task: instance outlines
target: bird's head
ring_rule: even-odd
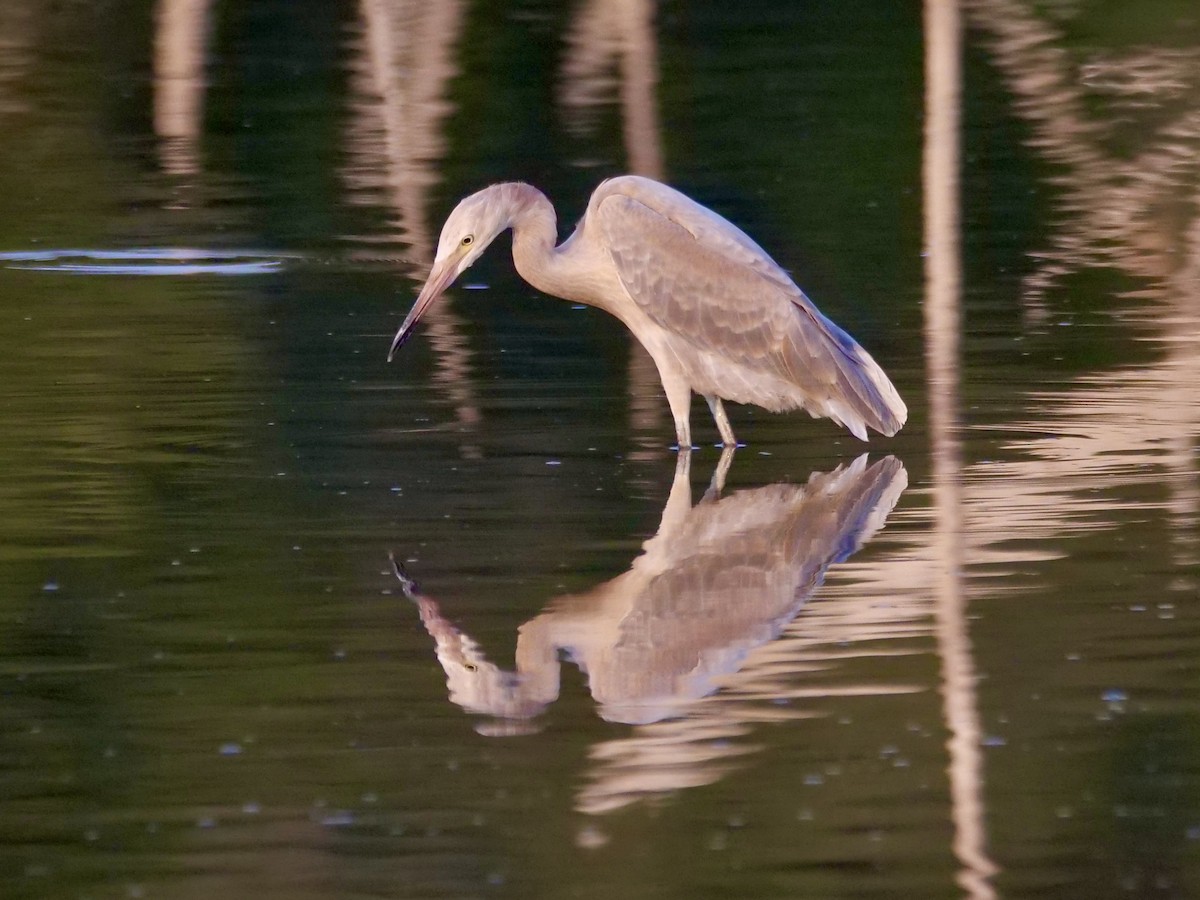
[[[494,185],[462,199],[447,219],[442,229],[432,269],[413,307],[395,335],[388,356],[388,362],[410,335],[418,320],[441,294],[452,284],[463,271],[470,267],[501,232],[511,226],[514,208],[507,190],[511,185]]]

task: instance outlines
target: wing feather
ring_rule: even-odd
[[[824,316],[771,258],[737,227],[674,190],[646,179],[626,177],[607,182],[597,193],[591,214],[598,222],[620,280],[634,302],[657,324],[686,342],[707,360],[706,373],[713,384],[695,386],[738,402],[753,402],[777,409],[802,406],[814,414],[831,416],[865,440],[865,425],[890,436],[905,422],[907,410],[885,373],[852,338]],[[756,375],[791,386],[789,402],[765,403],[750,383]],[[721,384],[725,362],[747,371],[729,372]]]

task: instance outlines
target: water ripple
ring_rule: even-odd
[[[146,248],[124,250],[51,249],[46,250],[0,252],[0,262],[6,268],[31,271],[58,272],[73,275],[179,276],[206,275],[237,276],[267,274],[279,271],[287,260],[300,259],[295,255],[249,250],[226,251],[184,248]]]

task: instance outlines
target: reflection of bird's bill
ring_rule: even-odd
[[[400,583],[403,593],[411,600],[417,601],[419,599],[418,594],[418,587],[415,581],[410,578],[402,565],[396,560],[394,552],[389,551],[388,555],[391,568],[394,575]]]
[[[455,266],[445,263],[435,263],[433,268],[413,307],[398,330],[391,345],[387,359],[389,363],[398,349],[406,342],[417,322],[432,304],[446,289],[458,274]]]

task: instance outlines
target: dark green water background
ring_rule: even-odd
[[[956,430],[933,426],[924,258],[925,13],[907,2],[452,2],[6,2],[0,19],[0,895],[12,898],[683,897],[1186,897],[1200,894],[1200,16],[1192,2],[973,0],[962,8],[961,303]],[[739,633],[713,692],[650,724],[611,722],[586,675],[565,658],[560,696],[534,719],[507,723],[452,704],[434,636],[510,670],[520,626],[577,595],[586,641],[618,626],[592,591],[624,574],[659,527],[676,468],[667,406],[619,322],[539,295],[514,275],[503,238],[389,367],[386,347],[425,274],[442,220],[460,196],[495,180],[529,179],[555,200],[564,232],[600,178],[632,169],[659,175],[743,226],[887,369],[911,409],[906,429],[865,449],[900,461],[908,485],[881,530],[829,574],[798,614]],[[734,408],[739,450],[721,505],[848,466],[865,447],[828,422]],[[698,501],[719,457],[702,403],[693,416],[692,480]],[[687,607],[705,588],[688,585],[649,618],[668,633],[724,613]],[[441,618],[406,599],[388,564],[393,552]],[[676,539],[664,567],[684,579],[690,544]],[[656,646],[629,616],[617,645]],[[962,454],[939,470],[934,448],[958,435]]]

